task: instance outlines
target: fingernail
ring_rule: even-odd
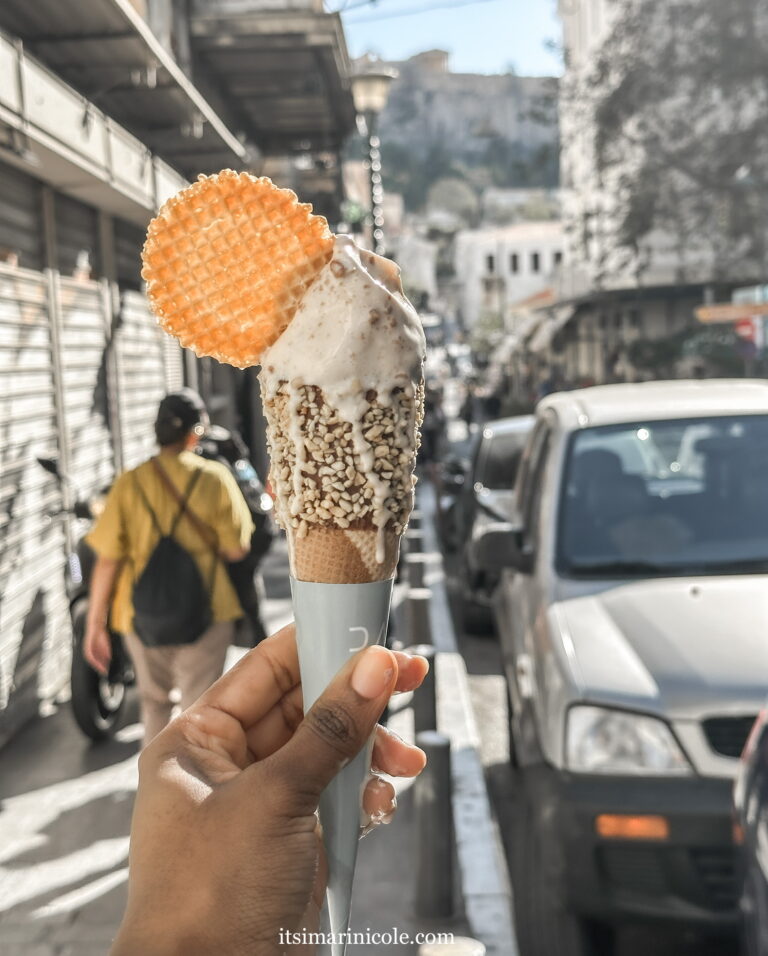
[[[363,698],[372,700],[378,697],[389,687],[394,671],[390,652],[379,646],[373,646],[366,649],[361,655],[354,669],[351,680],[352,689]]]

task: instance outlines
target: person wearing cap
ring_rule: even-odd
[[[86,539],[98,556],[91,579],[89,609],[83,649],[86,659],[100,674],[108,674],[111,656],[109,627],[123,635],[135,667],[146,744],[170,721],[174,705],[173,692],[180,692],[181,709],[185,709],[222,674],[228,645],[232,642],[235,622],[243,613],[223,562],[239,561],[248,553],[253,526],[248,508],[233,476],[223,464],[205,459],[194,451],[209,421],[202,398],[189,388],[168,394],[161,401],[154,427],[160,454],[116,478],[99,519]],[[201,636],[187,644],[181,634],[179,643],[155,647],[146,646],[135,633],[132,591],[162,534],[171,535],[192,556],[209,591],[212,623]]]

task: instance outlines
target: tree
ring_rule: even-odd
[[[497,312],[487,311],[481,314],[471,333],[470,344],[475,356],[482,361],[487,361],[494,350],[498,347],[504,336],[504,325],[502,315]]]
[[[634,340],[627,347],[627,355],[631,363],[638,369],[652,374],[656,377],[676,377],[678,363],[684,358],[699,359],[705,362],[710,374],[733,377],[743,374],[744,365],[738,351],[739,340],[730,325],[722,325],[699,330],[686,329],[663,338]]]
[[[591,150],[594,162],[593,201],[578,210],[581,250],[599,277],[619,271],[632,271],[639,279],[662,245],[668,262],[674,262],[675,280],[752,280],[768,273],[768,4],[763,0],[606,0],[612,26],[588,70],[575,72],[564,85],[564,137],[578,137],[582,148]]]
[[[476,226],[479,216],[480,204],[477,194],[465,180],[457,177],[447,177],[437,180],[429,189],[427,200],[427,209],[431,211],[449,212],[467,226]]]

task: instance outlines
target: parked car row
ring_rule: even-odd
[[[493,605],[510,703],[511,755],[520,770],[524,796],[517,835],[521,870],[514,882],[520,956],[580,956],[609,951],[615,925],[653,918],[733,934],[739,925],[741,901],[749,956],[768,952],[768,719],[754,724],[768,693],[768,382],[738,380],[607,386],[549,396],[538,405],[535,419],[487,425],[474,451],[467,481],[457,499],[464,586],[476,601],[496,584]],[[514,488],[504,482],[516,467],[517,449],[510,441],[507,462],[495,462],[492,449],[504,436],[528,434]],[[734,823],[733,794],[742,752],[754,726],[736,790],[737,819]],[[490,460],[500,483],[479,477]]]

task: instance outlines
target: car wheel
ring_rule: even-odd
[[[93,741],[109,740],[118,728],[125,703],[126,691],[123,679],[112,680],[97,673],[86,661],[82,650],[88,609],[86,599],[76,604],[72,611],[72,622],[74,639],[71,672],[71,703],[73,715],[80,730]]]
[[[477,574],[469,568],[465,555],[463,555],[458,568],[459,582],[461,623],[465,632],[482,636],[488,636],[495,635],[496,631],[492,607],[475,599],[475,590],[478,585]]]
[[[520,956],[610,956],[614,951],[613,933],[610,927],[582,919],[569,909],[565,888],[565,865],[561,847],[552,826],[551,810],[546,801],[536,801],[529,789],[524,785],[520,796],[521,806],[516,816],[516,838],[513,867],[513,888],[516,930]]]
[[[496,635],[492,609],[475,601],[470,597],[462,594],[461,603],[461,617],[463,629],[467,632],[475,635],[488,636]]]

